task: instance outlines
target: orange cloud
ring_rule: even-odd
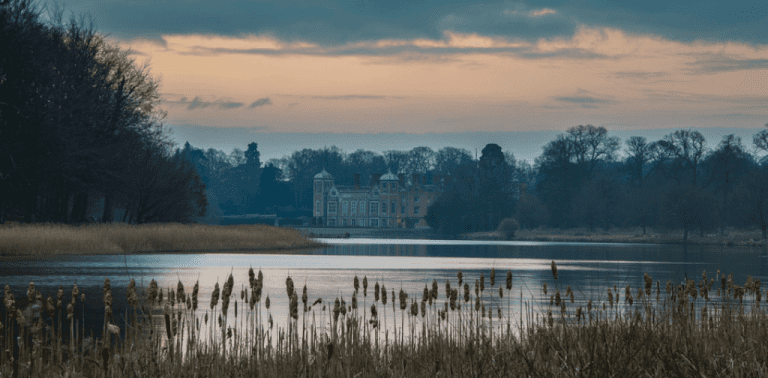
[[[153,73],[162,75],[162,91],[200,100],[195,106],[167,106],[169,123],[198,123],[239,126],[265,126],[278,131],[308,131],[316,128],[340,132],[432,132],[474,130],[562,129],[575,124],[640,124],[651,127],[722,125],[724,114],[752,114],[755,118],[739,118],[743,127],[768,113],[764,79],[768,73],[768,46],[737,43],[677,42],[650,35],[630,34],[618,29],[582,26],[569,38],[546,38],[533,42],[474,34],[446,32],[441,39],[395,39],[358,42],[340,46],[319,46],[302,42],[285,42],[269,36],[230,37],[197,35],[167,35],[162,41],[130,40],[121,43],[137,52],[136,60],[150,59]],[[268,99],[271,106],[258,106],[258,112],[248,105]],[[545,8],[531,12],[544,16],[556,11]]]

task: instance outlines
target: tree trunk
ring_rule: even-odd
[[[114,220],[114,202],[113,198],[114,198],[113,194],[110,192],[105,194],[104,209],[101,221],[105,223],[112,223]]]

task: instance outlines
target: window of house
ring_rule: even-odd
[[[419,214],[420,209],[419,206],[415,206],[414,209],[414,215],[416,216],[420,215]]]
[[[420,199],[420,196],[418,195],[414,195],[414,203],[418,203]]]
[[[342,204],[342,214],[346,215],[347,213],[348,215],[348,203],[347,201],[343,201]]]
[[[375,196],[379,195],[379,191],[378,188],[374,188],[373,191],[373,195]]]
[[[321,213],[322,215],[322,206],[320,201],[316,201],[315,207],[316,211],[316,214],[320,215]]]
[[[384,193],[388,192],[387,191],[386,185],[388,184],[384,183],[381,183],[381,191]]]
[[[365,207],[366,204],[365,201],[360,201],[359,204],[359,214],[364,215],[366,214]]]
[[[379,223],[377,218],[374,218],[370,219],[370,226],[373,227],[378,227],[378,225]]]
[[[328,203],[328,213],[331,214],[336,214],[337,210],[337,203],[334,201]]]
[[[334,218],[329,218],[328,221],[328,226],[333,227],[337,226],[336,225],[336,219]]]
[[[351,214],[356,214],[357,210],[357,203],[356,201],[352,201],[351,204]]]
[[[355,227],[356,225],[356,219],[352,218],[354,219],[350,219],[350,225],[351,227]]]
[[[387,211],[387,206],[386,202],[382,202],[381,205],[381,214],[385,215]]]
[[[377,202],[371,202],[370,205],[370,215],[378,215],[379,205],[379,203]]]
[[[322,182],[318,181],[317,180],[314,184],[315,189],[315,193],[318,194],[322,193]]]
[[[396,214],[396,204],[395,202],[391,202],[391,209],[390,213],[392,214]]]

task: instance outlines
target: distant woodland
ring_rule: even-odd
[[[532,162],[515,160],[514,153],[490,142],[479,157],[464,149],[446,147],[436,151],[426,147],[380,153],[362,149],[348,153],[335,147],[298,150],[284,157],[261,162],[256,140],[229,153],[213,149],[202,149],[186,144],[178,149],[170,143],[159,105],[158,83],[145,67],[136,66],[126,51],[108,43],[104,38],[81,22],[64,22],[54,16],[43,20],[30,0],[6,0],[0,4],[0,217],[0,221],[79,223],[116,220],[115,209],[121,209],[121,221],[132,223],[163,222],[212,222],[222,215],[271,214],[287,217],[311,216],[313,176],[324,169],[333,175],[337,185],[353,185],[353,174],[359,174],[365,187],[373,173],[392,173],[447,177],[443,194],[428,208],[427,221],[435,229],[447,233],[495,230],[504,219],[512,219],[519,227],[586,227],[593,230],[620,227],[682,231],[684,236],[733,228],[760,228],[765,238],[768,225],[768,129],[763,129],[746,142],[730,134],[709,143],[697,130],[678,130],[655,142],[636,136],[622,141],[603,128],[589,125],[572,126],[543,147],[541,155]],[[98,217],[88,212],[88,205],[96,196],[102,203]]]

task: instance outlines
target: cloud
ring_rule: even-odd
[[[552,14],[557,14],[557,11],[549,8],[541,8],[543,9],[534,10],[530,12],[529,11],[529,16],[534,17],[540,17]]]
[[[615,77],[620,78],[628,78],[644,80],[663,77],[671,75],[667,72],[656,71],[652,72],[646,71],[619,71],[614,73]]]
[[[190,110],[202,108],[215,107],[222,109],[233,109],[238,108],[243,106],[244,104],[239,102],[225,101],[221,99],[217,99],[212,101],[205,101],[199,97],[197,95],[192,101],[188,103],[187,109]],[[187,100],[185,96],[180,102],[184,103]]]
[[[563,96],[554,98],[558,101],[567,102],[577,104],[603,104],[612,102],[613,101],[598,98],[589,96]]]
[[[760,69],[768,69],[768,58],[743,59],[730,56],[723,54],[715,54],[701,57],[696,61],[688,64],[693,68],[695,72],[714,73],[721,72]]]
[[[272,103],[271,99],[267,97],[268,98],[262,98],[255,101],[248,106],[249,109],[252,109],[258,107],[267,105],[271,105]]]

